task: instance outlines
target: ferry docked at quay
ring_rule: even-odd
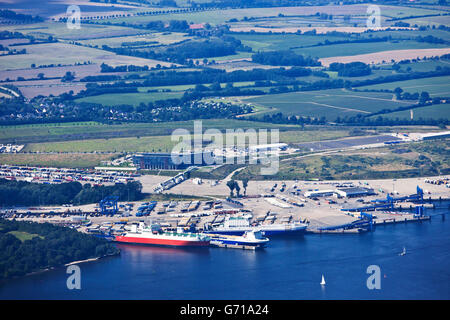
[[[209,246],[220,247],[244,249],[252,249],[252,250],[264,248],[270,240],[264,237],[262,232],[258,230],[250,230],[246,232],[241,236],[237,236],[221,234],[206,234],[202,233],[186,232],[180,228],[177,228],[177,231],[163,231],[159,224],[151,224],[147,225],[141,221],[138,225],[134,224],[131,226],[131,230],[121,235],[115,236],[113,241],[121,243],[162,246],[185,247],[205,247]]]
[[[304,223],[299,222],[283,223],[265,224],[261,224],[257,226],[252,226],[248,218],[242,217],[228,217],[221,225],[213,227],[211,226],[206,230],[202,233],[211,234],[236,235],[242,235],[249,231],[253,231],[257,230],[262,232],[266,236],[294,234],[300,234],[305,232],[308,225]]]
[[[267,246],[269,239],[263,236],[262,232],[258,230],[251,231],[246,231],[243,236],[239,236],[216,234],[210,234],[211,239],[210,242],[212,246],[228,248],[248,249],[252,250],[261,249]]]
[[[151,245],[185,247],[206,247],[210,245],[210,236],[200,233],[195,233],[185,232],[180,228],[175,231],[162,231],[160,225],[156,224],[147,225],[141,221],[138,225],[134,224],[131,226],[131,230],[121,235],[116,235],[114,241],[121,243]]]

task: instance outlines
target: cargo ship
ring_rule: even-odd
[[[131,226],[131,230],[121,235],[117,235],[115,238],[115,242],[150,245],[186,247],[200,247],[209,246],[210,242],[209,236],[199,233],[195,233],[183,232],[180,228],[176,231],[162,231],[160,225],[156,224],[147,225],[141,221],[138,226],[135,224]]]
[[[257,230],[261,231],[264,235],[269,236],[285,234],[304,233],[307,227],[307,224],[298,222],[285,223],[281,223],[263,224],[256,226],[251,226],[249,219],[241,217],[229,217],[220,225],[215,227],[211,227],[203,233],[212,234],[242,235],[246,232]]]
[[[214,246],[221,247],[230,248],[249,249],[253,250],[265,248],[270,239],[264,237],[261,231],[257,230],[245,232],[243,236],[224,235],[218,234],[211,234],[210,244]]]

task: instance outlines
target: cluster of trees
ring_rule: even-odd
[[[17,31],[13,32],[7,30],[3,30],[5,31],[0,31],[0,40],[8,39],[12,39],[25,38],[25,35]]]
[[[34,16],[25,14],[19,14],[11,10],[3,9],[4,10],[0,10],[0,18],[11,20],[13,20],[25,23],[41,22],[45,20],[44,19],[38,16]]]
[[[431,35],[424,36],[426,37],[419,36],[414,39],[419,42],[423,42],[435,44],[448,44],[449,42],[441,38],[438,38]]]
[[[303,126],[307,124],[318,125],[326,123],[326,117],[317,118],[306,116],[285,115],[279,111],[278,113],[268,114],[263,115],[265,116],[259,117],[254,116],[246,118],[247,120],[267,122],[277,124],[294,124]]]
[[[292,51],[287,50],[285,51],[276,51],[258,52],[252,55],[252,61],[256,63],[267,65],[284,66],[320,66],[321,64],[317,58],[310,57],[306,57],[299,55]]]
[[[71,100],[96,95],[112,93],[129,93],[138,92],[137,88],[143,86],[148,87],[187,84],[216,83],[230,83],[238,81],[277,81],[285,85],[302,83],[292,78],[307,76],[313,73],[311,70],[299,67],[294,67],[290,69],[281,68],[275,69],[268,69],[238,70],[231,72],[226,72],[225,70],[209,69],[205,69],[201,71],[179,72],[171,70],[154,72],[144,77],[142,81],[125,81],[118,81],[111,83],[100,84],[94,83],[88,83],[85,90],[80,91],[77,95],[64,94],[60,96],[60,101]],[[184,101],[188,100],[192,100],[200,97],[213,95],[218,93],[214,86],[210,87],[211,91],[207,93],[208,88],[199,84],[194,92],[188,92],[183,99]],[[264,92],[259,90],[244,91],[229,86],[219,92],[222,95],[264,94]],[[91,76],[83,78],[82,81],[89,81],[93,79],[113,79],[113,76],[108,76],[100,75],[98,76]],[[328,86],[328,84],[324,84],[318,83],[318,87]]]
[[[1,54],[1,56],[11,55],[22,54],[26,54],[26,50],[25,48],[20,50],[12,49],[11,49],[7,47],[2,46],[4,45],[0,45],[0,50],[3,51],[8,51],[5,53]]]
[[[381,76],[376,78],[361,80],[356,80],[351,82],[351,86],[354,87],[365,86],[375,84],[385,83],[392,82],[407,80],[418,79],[433,77],[443,76],[450,75],[450,67],[442,67],[432,71],[419,72],[419,71],[415,72],[401,73],[385,76]]]
[[[424,91],[419,94],[418,92],[413,93],[405,92],[399,87],[398,87],[393,90],[397,100],[418,100],[419,104],[425,104],[429,99],[430,101],[430,96],[428,92]],[[440,101],[439,97],[434,101]]]
[[[336,71],[338,72],[338,76],[349,77],[356,77],[368,75],[372,73],[370,66],[362,62],[340,63],[335,62],[330,64],[329,69],[331,71]]]
[[[129,182],[126,184],[119,184],[111,186],[92,186],[88,184],[83,185],[78,182],[73,182],[57,184],[47,184],[33,183],[22,181],[11,181],[4,179],[0,179],[0,205],[4,206],[27,205],[60,205],[69,203],[78,204],[85,204],[98,202],[108,195],[118,196],[121,201],[132,201],[142,199],[142,185],[138,182]]]
[[[198,85],[192,90],[187,90],[184,94],[182,98],[183,100],[188,101],[199,99],[206,97],[227,96],[243,96],[262,95],[267,94],[261,90],[257,90],[250,88],[244,88],[234,87],[232,83],[227,83],[225,87],[221,89],[220,83],[215,83],[208,87],[203,85]]]
[[[2,107],[0,109],[0,117],[6,116],[10,116],[12,114],[20,114],[24,115],[31,114],[35,114],[34,109],[34,108],[31,104],[27,103],[25,103],[23,98],[21,97],[15,97],[11,98],[0,98],[0,102]]]
[[[221,119],[234,117],[235,115],[247,113],[251,112],[251,107],[243,105],[239,105],[219,102],[220,103],[198,101],[184,102],[175,99],[173,100],[167,100],[153,103],[139,105],[136,109],[135,116],[135,121],[179,121],[197,119],[212,119],[217,118]]]
[[[120,79],[120,76],[116,75],[97,75],[93,76],[87,76],[80,79],[80,82],[94,82],[111,81],[115,81]]]
[[[186,64],[188,59],[193,59],[215,57],[230,55],[234,54],[238,51],[249,51],[253,50],[249,47],[242,45],[241,41],[229,36],[226,36],[218,38],[212,38],[204,40],[187,41],[173,45],[161,47],[151,50],[136,49],[125,47],[113,48],[106,45],[101,46],[103,50],[111,51],[121,55],[135,56],[143,58],[161,60],[182,64]]]
[[[133,77],[126,77],[127,81],[117,81],[113,83],[103,84],[92,83],[87,86],[87,90],[81,91],[75,98],[100,94],[104,89],[107,94],[107,88],[119,88],[164,86],[187,84],[216,83],[230,83],[238,81],[272,81],[283,82],[284,85],[300,83],[294,79],[297,77],[308,76],[312,74],[320,76],[327,77],[325,73],[321,72],[313,72],[309,69],[300,67],[295,67],[288,69],[283,68],[273,69],[265,69],[239,70],[228,72],[224,70],[212,69],[204,69],[201,71],[194,71],[178,72],[171,70],[166,70],[156,71],[148,75],[137,79],[144,81],[130,81]]]
[[[69,82],[74,80],[75,78],[75,72],[73,72],[67,71],[63,77],[61,79],[62,82]]]
[[[110,255],[118,254],[119,250],[112,244],[103,239],[78,232],[72,229],[57,226],[47,223],[38,223],[0,219],[0,280],[21,276],[34,272],[50,268],[58,267],[71,262]],[[30,238],[22,241],[17,238],[15,234]]]
[[[450,125],[450,120],[445,118],[438,119],[426,118],[427,119],[421,118],[412,120],[408,118],[394,118],[379,116],[371,118],[358,115],[349,117],[347,116],[342,118],[338,117],[334,122],[341,124],[345,124],[355,126],[388,126],[411,125],[422,125],[437,126],[442,128],[446,128],[446,126]]]
[[[149,69],[148,65],[142,66],[131,65],[115,66],[117,67],[110,66],[105,63],[101,63],[101,71],[102,73],[121,72],[129,72],[144,71],[148,71]]]
[[[299,6],[303,4],[297,0],[250,0],[252,1],[246,0],[215,0],[207,2],[201,2],[195,3],[195,1],[191,1],[198,7],[202,7],[225,8],[230,8],[228,7],[237,8],[249,8],[272,7],[295,6]],[[312,3],[321,4],[320,0],[310,2]]]
[[[240,194],[241,188],[236,180],[235,180],[232,179],[228,181],[226,185],[230,190],[230,197],[234,197],[234,192],[236,189],[236,196],[238,197],[242,196]],[[248,178],[244,178],[242,181],[242,186],[244,190],[244,195],[246,195],[247,191],[248,184],[249,180]]]
[[[19,121],[24,124],[33,123],[43,123],[77,121],[89,121],[93,120],[108,123],[112,121],[145,122],[183,120],[218,118],[225,118],[232,117],[238,114],[242,114],[251,112],[251,108],[244,105],[233,105],[220,102],[216,103],[208,103],[195,100],[191,101],[193,97],[187,96],[180,99],[172,99],[162,100],[146,103],[142,103],[137,106],[129,105],[104,106],[100,104],[90,103],[84,102],[76,103],[65,98],[74,98],[69,94],[64,94],[59,97],[65,103],[53,104],[47,104],[42,107],[36,107],[31,103],[26,101],[22,98],[16,98],[10,99],[0,98],[0,101],[5,100],[0,111],[0,124],[4,125],[15,124]],[[113,93],[124,92],[137,92],[137,88],[108,88],[101,93],[109,92]],[[45,113],[42,112],[42,108],[46,109]],[[199,97],[203,92],[198,92]],[[195,96],[195,92],[190,93]]]
[[[151,21],[145,25],[145,28],[148,29],[160,31],[187,32],[185,31],[189,30],[189,25],[187,21],[185,20],[170,20],[167,26],[165,22],[160,20],[158,21]]]

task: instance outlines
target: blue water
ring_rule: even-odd
[[[217,248],[195,249],[179,249],[155,247],[120,245],[122,255],[79,265],[81,269],[81,290],[68,290],[66,286],[67,275],[64,268],[9,281],[0,286],[0,299],[450,299],[450,216],[446,214],[446,220],[437,215],[429,222],[379,226],[374,232],[361,234],[318,235],[273,239],[266,250],[257,252],[242,250]],[[369,290],[365,284],[369,276],[366,272],[368,265],[378,265],[381,270],[381,290]],[[327,284],[324,288],[319,284],[323,273]],[[398,255],[405,246],[408,254],[402,256]]]

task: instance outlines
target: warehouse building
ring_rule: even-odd
[[[304,196],[308,198],[321,197],[329,196],[333,196],[336,193],[335,190],[318,190],[314,191],[308,191],[304,193]]]
[[[423,140],[428,140],[441,139],[450,138],[450,131],[444,131],[446,132],[431,133],[423,134],[422,137]]]
[[[285,143],[278,143],[274,144],[270,144],[258,145],[250,146],[249,149],[250,152],[261,152],[280,151],[284,151],[287,149],[288,145]]]
[[[376,195],[376,194],[373,189],[360,187],[351,187],[347,188],[342,188],[336,189],[336,194],[337,194],[342,197],[350,198],[355,197],[361,197],[365,196]]]
[[[210,165],[215,163],[214,156],[213,152],[209,151],[205,151],[201,152],[195,152],[179,154],[171,153],[146,153],[138,154],[134,155],[132,160],[134,165],[136,166],[137,170],[149,169],[153,169],[176,170],[185,169],[191,166],[199,166]]]

